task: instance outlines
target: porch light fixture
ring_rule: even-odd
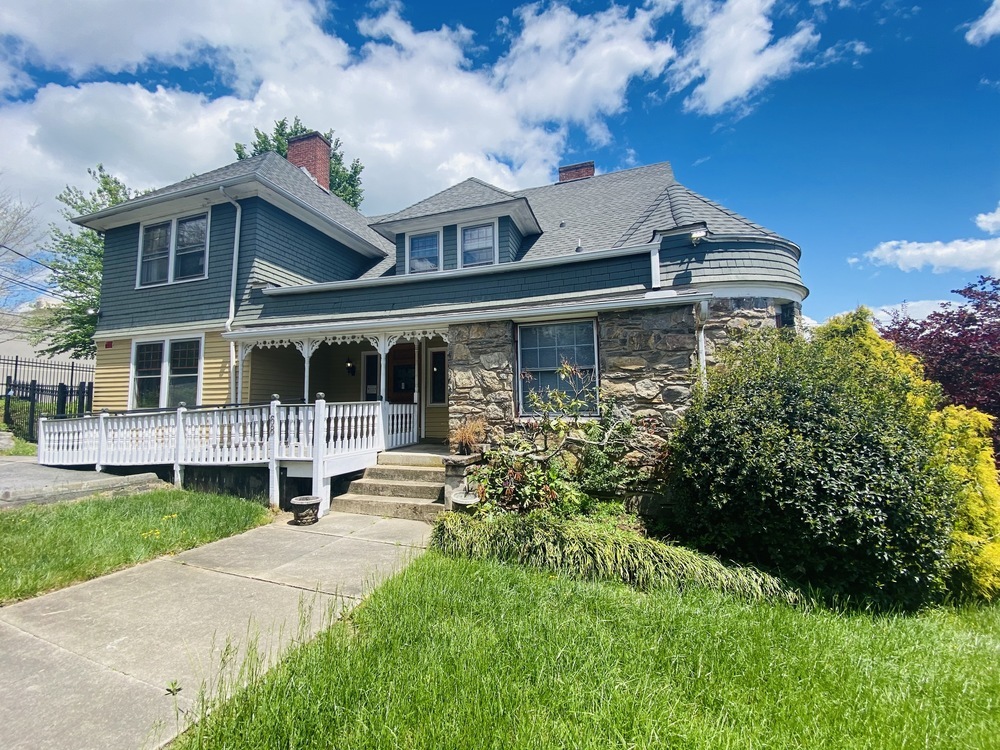
[[[348,375],[353,377],[356,373],[356,367],[352,360],[349,357],[346,361],[346,370]]]

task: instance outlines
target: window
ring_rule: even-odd
[[[201,338],[136,343],[133,358],[134,379],[132,400],[133,408],[170,408],[178,406],[182,401],[193,407],[198,402],[201,349]]]
[[[138,287],[202,278],[206,276],[208,214],[195,216],[144,226],[142,230]]]
[[[468,267],[493,264],[497,261],[496,242],[496,223],[491,223],[463,226],[459,229],[461,267]]]
[[[593,321],[580,321],[576,322],[518,326],[520,377],[520,413],[530,414],[536,412],[532,394],[536,397],[545,398],[547,393],[558,391],[586,400],[588,406],[583,410],[588,413],[596,412],[597,396],[597,378],[596,335]],[[562,371],[563,365],[568,365],[573,371],[567,378]]]
[[[440,270],[440,232],[407,236],[408,257],[407,262],[407,273],[420,273]]]
[[[442,349],[429,350],[429,371],[428,375],[429,391],[429,405],[442,405],[447,404],[447,391],[446,350]]]

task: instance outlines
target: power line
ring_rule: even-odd
[[[0,248],[14,253],[22,258],[45,268],[55,273],[55,269],[48,265],[17,250],[5,244],[0,243]]]
[[[71,302],[72,298],[59,292],[27,282],[23,280],[0,274],[0,280],[5,281],[19,285],[25,288],[38,293],[55,296],[67,300]]]

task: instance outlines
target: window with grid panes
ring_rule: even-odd
[[[409,258],[408,273],[420,273],[439,270],[440,266],[440,253],[439,236],[437,232],[412,236],[408,239],[409,245]]]
[[[547,392],[560,391],[572,396],[576,395],[588,403],[583,412],[590,413],[596,412],[597,398],[597,361],[595,325],[593,321],[576,321],[572,322],[534,325],[522,325],[518,327],[519,363],[521,377],[520,398],[520,412],[528,415],[536,411],[532,401],[532,393],[544,399]],[[563,377],[560,370],[565,362],[575,371],[567,378]]]
[[[140,259],[139,286],[146,286],[202,278],[206,275],[208,214],[195,216],[144,226],[142,232]]]
[[[494,264],[496,255],[495,230],[493,222],[481,225],[461,227],[461,254],[463,267],[468,267]]]
[[[187,339],[137,343],[135,347],[134,365],[133,408],[173,408],[183,402],[193,407],[197,402],[201,341],[197,339]]]

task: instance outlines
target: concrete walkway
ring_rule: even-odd
[[[157,478],[156,474],[148,473],[125,476],[97,472],[92,469],[71,469],[43,466],[37,464],[37,458],[29,456],[0,456],[0,511],[28,503],[46,503],[79,498],[101,493],[133,493],[168,485]]]
[[[255,640],[271,664],[289,645],[311,636],[343,610],[351,608],[376,585],[421,553],[429,538],[430,526],[421,522],[332,512],[315,525],[297,528],[285,514],[269,525],[171,557],[163,558],[40,597],[0,608],[0,749],[157,748],[171,740],[184,725],[202,684],[212,691],[218,686],[224,652],[234,653],[229,671],[238,668],[248,643]],[[175,701],[165,690],[172,681],[182,688]]]

